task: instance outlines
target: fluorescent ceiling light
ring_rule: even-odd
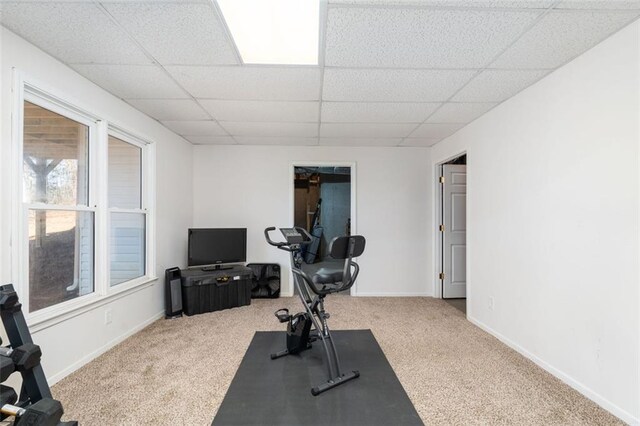
[[[219,6],[244,62],[252,64],[301,64],[318,65],[319,13],[319,0],[218,0]]]

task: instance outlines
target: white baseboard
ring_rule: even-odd
[[[165,312],[163,310],[123,334],[108,342],[104,345],[93,352],[85,356],[76,362],[72,364],[63,370],[47,378],[48,383],[51,386],[96,358],[106,352],[113,347],[157,320],[164,317]]]
[[[360,297],[431,297],[430,293],[422,292],[392,292],[388,293],[384,292],[359,292],[353,296]]]
[[[467,319],[475,325],[492,335],[508,346],[535,363],[542,368],[573,388],[605,409],[629,424],[636,426],[640,425],[640,418],[636,417],[600,395],[591,389],[560,370],[554,367],[511,340],[499,333],[480,321],[467,315]]]
[[[432,297],[431,294],[424,292],[415,292],[400,293],[396,292],[392,293],[370,292],[359,292],[355,294],[351,294],[351,296],[356,297]],[[280,297],[292,297],[294,296],[293,292],[282,292]]]

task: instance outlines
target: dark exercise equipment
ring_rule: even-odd
[[[0,346],[0,382],[5,382],[14,371],[20,372],[22,379],[22,386],[19,399],[13,388],[6,386],[0,385],[0,421],[11,416],[15,417],[14,426],[77,426],[78,422],[60,422],[63,412],[62,403],[53,399],[40,362],[42,354],[39,346],[34,344],[25,320],[17,294],[12,284],[0,286],[0,317],[10,343],[7,347]]]
[[[280,322],[287,322],[287,349],[271,355],[272,360],[288,355],[299,353],[311,347],[312,342],[320,340],[324,350],[329,377],[328,381],[312,388],[311,392],[314,396],[360,376],[358,371],[341,372],[337,351],[326,320],[331,316],[324,310],[324,299],[326,295],[347,290],[352,287],[359,273],[359,267],[352,259],[361,255],[365,247],[365,238],[359,235],[335,237],[330,243],[329,250],[331,257],[344,260],[343,269],[333,269],[321,268],[311,278],[301,268],[303,260],[301,255],[302,247],[314,239],[305,229],[300,227],[280,229],[286,241],[277,243],[269,238],[269,232],[274,231],[276,227],[271,227],[264,230],[266,240],[270,245],[290,253],[294,283],[306,312],[290,315],[287,309],[278,310],[275,314]]]

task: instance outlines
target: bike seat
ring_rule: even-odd
[[[331,269],[322,267],[313,275],[312,279],[313,283],[318,284],[333,284],[337,283],[342,282],[343,276],[343,269]]]

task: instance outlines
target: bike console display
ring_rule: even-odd
[[[286,228],[279,228],[286,241],[278,242],[271,240],[268,232],[274,231],[276,227],[268,227],[264,232],[267,242],[271,245],[287,251],[292,251],[299,250],[299,246],[310,243],[313,238],[305,229],[300,227]]]
[[[294,228],[280,228],[281,233],[282,233],[286,240],[288,244],[300,244],[306,241],[303,235],[298,231]]]

